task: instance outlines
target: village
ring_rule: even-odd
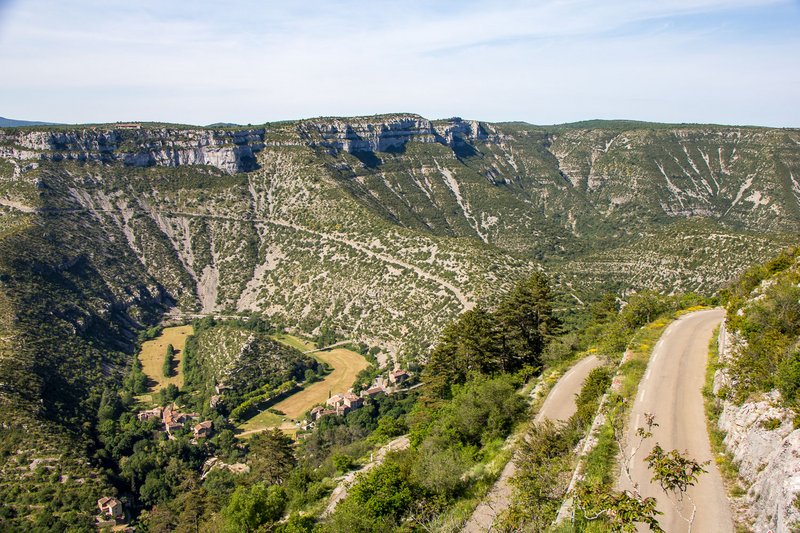
[[[276,403],[268,398],[258,406],[258,413],[236,424],[238,439],[247,439],[250,435],[271,429],[278,429],[291,436],[297,443],[311,436],[323,416],[343,417],[352,412],[380,401],[380,396],[388,396],[420,387],[415,374],[396,365],[392,370],[385,369],[366,385],[362,382],[352,387],[357,373],[368,366],[362,355],[339,348],[325,353],[334,358],[325,360],[331,364],[349,363],[354,371],[337,379],[311,380],[298,391],[294,391]],[[150,428],[165,436],[167,440],[188,439],[189,445],[200,446],[223,428],[215,426],[213,418],[221,414],[219,408],[225,404],[225,396],[231,387],[223,381],[216,381],[207,405],[210,409],[205,416],[193,409],[182,406],[180,400],[157,405],[147,403],[157,401],[153,394],[171,384],[177,387],[183,384],[180,373],[165,375],[161,367],[165,345],[173,346],[172,356],[181,357],[186,339],[193,331],[191,327],[177,326],[164,329],[159,337],[144,343],[140,355],[146,374],[154,383],[150,397],[135,415],[138,421],[148,423]],[[95,524],[100,529],[109,528],[114,531],[132,531],[128,524],[130,518],[126,498],[115,494],[105,494],[96,502],[99,512],[95,517]],[[251,468],[244,462],[228,464],[218,457],[209,457],[203,465],[202,480],[213,470],[225,469],[235,473],[247,472]],[[301,341],[290,338],[290,342],[305,348]],[[259,420],[252,429],[246,423]],[[345,392],[340,392],[342,388],[352,386]],[[294,402],[285,407],[283,401]]]
[[[381,394],[390,395],[403,390],[410,390],[401,388],[412,379],[413,375],[407,370],[397,368],[388,373],[388,378],[381,375],[375,378],[372,384],[357,395],[351,389],[347,392],[334,394],[326,402],[325,406],[320,405],[313,408],[309,414],[311,420],[307,419],[297,423],[298,430],[297,437],[300,441],[307,432],[313,429],[315,422],[324,416],[330,415],[337,416],[343,416],[352,411],[363,407],[364,402]],[[411,387],[416,388],[418,384]]]
[[[389,395],[417,388],[420,384],[414,383],[414,374],[399,367],[387,373],[377,376],[369,386],[356,395],[351,388],[346,392],[331,395],[326,402],[311,409],[308,418],[295,422],[295,439],[299,441],[308,436],[323,416],[343,416],[362,407],[369,401],[380,395]],[[191,428],[193,437],[190,443],[197,444],[213,435],[213,422],[209,420],[200,421],[201,415],[195,412],[182,412],[173,401],[164,407],[158,406],[138,412],[136,416],[139,421],[160,420],[159,430],[164,432],[168,439],[175,439],[177,432],[185,429],[188,423],[192,423]],[[112,528],[116,531],[134,531],[125,524],[127,520],[123,503],[117,497],[105,496],[96,501],[100,512],[95,519],[98,528]],[[226,387],[220,383],[215,390],[217,394],[212,397],[210,406],[215,409]],[[215,465],[212,457],[209,467],[227,467],[230,465]]]
[[[201,418],[199,413],[181,413],[175,403],[172,403],[163,408],[157,407],[152,409],[139,412],[137,415],[138,420],[143,421],[154,419],[161,419],[163,423],[163,431],[167,434],[170,439],[174,438],[174,432],[184,428],[185,424],[190,421],[197,421]],[[193,443],[197,443],[198,439],[210,437],[213,429],[211,420],[205,420],[194,425],[192,429],[194,436]]]
[[[158,407],[138,412],[137,419],[141,421],[160,419],[162,423],[160,430],[164,432],[169,439],[174,439],[177,431],[184,429],[186,424],[190,422],[198,422],[192,426],[193,438],[190,442],[197,445],[200,440],[211,437],[213,433],[213,424],[211,420],[206,420],[199,422],[201,416],[197,413],[181,413],[175,403],[171,403],[164,407]],[[111,496],[105,496],[96,501],[100,512],[95,518],[96,526],[100,529],[111,528],[115,531],[134,532],[133,528],[127,526],[127,520],[123,504],[118,498]]]

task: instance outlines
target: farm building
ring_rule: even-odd
[[[104,517],[116,519],[120,519],[124,518],[124,511],[122,503],[117,499],[113,497],[103,497],[96,502],[101,513]]]
[[[210,419],[194,425],[194,438],[206,438],[211,436],[213,430],[212,427],[212,422]]]
[[[396,384],[401,383],[405,381],[411,377],[408,371],[401,369],[397,369],[389,373],[389,378],[390,382]]]
[[[162,416],[162,411],[161,407],[157,407],[152,409],[139,412],[137,415],[138,420],[142,421],[161,418]]]

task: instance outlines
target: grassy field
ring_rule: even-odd
[[[280,427],[285,424],[282,417],[266,410],[265,410],[238,426],[242,431],[242,433],[238,435],[243,438],[267,428]],[[292,423],[287,422],[284,426],[288,427]]]
[[[187,337],[193,334],[193,326],[188,325],[164,328],[161,334],[154,339],[144,342],[138,357],[143,366],[143,371],[152,384],[149,390],[149,394],[156,393],[169,384],[174,384],[179,387],[183,387],[182,361],[184,349]],[[175,350],[175,355],[173,361],[173,375],[168,378],[163,376],[162,371],[167,344],[172,344]]]
[[[285,414],[285,423],[281,417],[267,411],[264,411],[248,420],[239,426],[244,432],[252,432],[271,427],[281,427],[285,429],[292,427],[291,420],[297,420],[307,411],[317,404],[326,401],[330,395],[345,392],[352,386],[358,373],[369,366],[365,358],[356,352],[342,348],[313,353],[313,357],[327,364],[334,370],[322,380],[315,382],[271,407]],[[279,335],[274,338],[282,343],[302,351],[312,350],[316,347],[311,343],[290,335]]]
[[[294,336],[286,334],[279,334],[272,337],[277,341],[294,348],[302,352],[304,352],[316,349],[316,347],[313,342],[304,340]]]

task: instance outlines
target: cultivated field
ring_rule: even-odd
[[[156,393],[169,384],[174,384],[179,387],[183,386],[182,362],[184,349],[187,337],[193,334],[193,326],[188,325],[164,328],[161,334],[154,339],[144,342],[138,357],[143,366],[143,371],[153,384],[148,393]],[[162,371],[167,344],[172,344],[175,350],[175,355],[173,359],[173,375],[168,378],[164,377]]]
[[[335,348],[331,350],[311,354],[317,359],[328,364],[334,370],[322,380],[314,383],[274,405],[270,408],[286,413],[286,423],[282,424],[281,417],[265,411],[243,423],[240,428],[249,434],[271,427],[280,427],[286,429],[293,427],[289,421],[298,419],[316,404],[325,402],[330,395],[345,392],[352,386],[358,373],[369,366],[365,358],[361,355],[353,351],[341,348]],[[289,335],[281,335],[275,337],[278,341],[303,351],[311,350],[315,348],[313,344]]]
[[[283,344],[287,345],[300,351],[304,352],[316,349],[316,346],[312,342],[304,340],[294,336],[286,334],[280,334],[272,336],[275,340]]]
[[[287,418],[296,419],[316,404],[326,401],[333,394],[346,392],[353,384],[358,373],[369,366],[366,359],[359,354],[350,350],[340,348],[336,348],[329,351],[317,352],[314,356],[332,367],[333,371],[321,381],[311,384],[303,390],[289,397],[272,407],[286,414]]]

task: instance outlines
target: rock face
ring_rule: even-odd
[[[745,503],[754,531],[791,531],[800,524],[800,511],[793,503],[800,493],[800,429],[793,429],[791,410],[778,407],[779,393],[775,390],[762,398],[737,405],[730,401],[724,401],[718,427],[727,433],[725,444],[739,470],[740,476],[750,484]],[[720,332],[721,359],[729,358],[735,345],[739,342],[736,337],[727,333],[723,326]],[[714,393],[718,393],[728,382],[728,377],[721,371],[717,371],[714,381]]]
[[[164,128],[116,129],[112,126],[70,130],[24,130],[14,129],[0,130],[0,158],[25,160],[122,162],[125,166],[142,167],[156,166],[173,167],[188,165],[211,165],[230,174],[257,170],[256,154],[264,149],[266,130],[262,128],[243,130],[209,130]],[[470,142],[488,139],[487,127],[478,122],[454,118],[437,124],[416,115],[393,115],[377,119],[339,119],[311,120],[298,123],[297,130],[303,142],[269,143],[273,146],[306,144],[326,148],[334,154],[341,151],[353,154],[376,152],[403,152],[408,142],[437,143],[456,149],[465,149]]]
[[[142,167],[156,166],[173,167],[184,165],[210,165],[230,174],[258,169],[255,154],[264,148],[264,129],[228,131],[224,130],[179,130],[167,128],[128,130],[91,128],[66,131],[56,130],[33,131],[23,130],[0,130],[0,158],[25,160],[74,161],[97,161],[107,163],[120,162],[127,166]]]
[[[476,121],[465,121],[459,118],[450,119],[437,124],[416,115],[396,115],[375,120],[357,119],[334,119],[323,121],[306,121],[300,124],[298,129],[302,137],[309,140],[309,144],[328,148],[334,153],[340,151],[350,153],[377,152],[403,152],[408,142],[429,143],[437,143],[451,147],[463,146],[469,142],[488,139],[488,135],[483,125]]]
[[[36,442],[53,443],[53,454],[86,449],[82,443],[66,442],[60,422],[93,417],[83,402],[123,376],[131,339],[138,328],[156,323],[167,307],[188,319],[198,314],[252,312],[308,333],[328,326],[344,337],[382,348],[384,354],[422,360],[445,325],[474,304],[491,306],[499,293],[533,270],[547,269],[564,295],[563,310],[602,290],[643,289],[712,291],[732,279],[745,267],[774,255],[800,228],[800,137],[798,130],[601,123],[543,127],[517,123],[489,124],[454,119],[431,121],[412,114],[274,123],[262,128],[199,128],[153,125],[0,128],[0,423],[26,429],[37,422]],[[0,470],[0,501],[24,497],[25,491],[9,496]],[[703,212],[708,218],[685,220]]]

